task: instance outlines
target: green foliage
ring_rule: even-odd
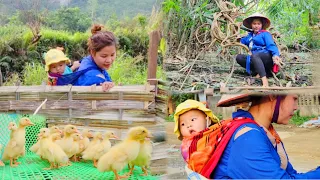
[[[77,32],[73,33],[69,31],[61,30],[55,30],[48,27],[41,26],[41,39],[35,44],[31,45],[31,42],[34,36],[27,26],[21,25],[13,25],[9,24],[4,26],[0,27],[0,34],[2,38],[0,40],[0,67],[4,76],[4,80],[12,84],[11,82],[16,83],[17,78],[11,74],[17,74],[23,84],[27,85],[36,84],[40,84],[46,77],[43,69],[44,63],[43,54],[52,48],[59,46],[63,46],[66,54],[71,60],[79,60],[88,54],[87,51],[87,41],[90,35],[89,31],[83,32]],[[111,70],[112,77],[116,82],[120,82],[123,84],[142,84],[146,82],[147,74],[147,67],[146,63],[148,46],[149,42],[149,37],[147,32],[148,18],[142,15],[139,15],[133,18],[128,18],[122,21],[116,18],[112,19],[107,22],[107,29],[113,31],[118,38],[120,43],[120,52],[126,52],[118,54],[118,58]],[[164,73],[159,65],[157,77],[163,79],[165,79]],[[35,78],[36,73],[40,76]]]
[[[120,52],[117,56],[116,60],[112,66],[109,71],[108,71],[113,81],[117,84],[121,83],[123,85],[141,84],[145,84],[145,83],[147,79],[147,74],[148,72],[147,65],[139,65],[134,63],[138,60],[135,58],[133,58],[127,54],[122,52]],[[159,65],[157,68],[157,78],[160,79],[164,80],[165,79],[165,75],[161,67]]]
[[[192,3],[184,0],[165,0],[162,4],[162,9],[165,15],[164,21],[164,25],[165,37],[170,45],[168,49],[168,54],[173,54],[177,53],[182,54],[185,50],[181,47],[185,45],[189,48],[195,51],[199,50],[193,45],[197,43],[193,37],[197,27],[201,26],[202,24],[207,23],[211,24],[213,20],[213,14],[219,10],[217,6],[215,1],[205,0],[201,0],[193,2]],[[197,47],[198,48],[202,47]]]
[[[189,99],[194,99],[194,95],[193,94],[179,93],[177,94],[173,94],[172,96],[172,100],[175,105],[176,106],[177,106],[183,102]]]
[[[320,44],[320,42],[315,42],[313,39],[311,26],[320,22],[318,18],[320,11],[320,1],[316,0],[298,0],[294,1],[286,0],[282,0],[268,1],[264,0],[259,4],[261,11],[266,11],[268,16],[271,18],[273,24],[280,32],[283,36],[282,40],[286,44],[290,46],[294,45],[296,43],[304,44],[310,47],[316,47],[317,44]]]
[[[300,125],[307,121],[312,119],[316,117],[317,116],[300,116],[300,111],[298,111],[300,110],[296,111],[294,115],[290,120],[290,122],[296,125]]]
[[[47,74],[45,70],[44,65],[43,65],[39,63],[32,63],[34,64],[28,63],[25,67],[23,73],[23,80],[22,78],[23,85],[41,85],[44,81],[46,84],[47,78]]]
[[[18,73],[14,73],[12,74],[11,74],[9,78],[5,81],[3,85],[6,86],[14,86],[19,82],[21,82],[21,80]]]
[[[147,32],[145,28],[147,24],[147,19],[145,16],[141,15],[137,15],[136,17],[132,18],[127,18],[121,21],[115,17],[115,16],[106,23],[106,28],[111,31],[115,33],[115,34],[118,38],[120,46],[120,49],[122,49],[127,52],[130,56],[137,57],[135,56],[141,55],[145,57],[145,59],[146,59],[148,48],[149,41],[149,37]]]
[[[62,8],[55,12],[53,12],[46,18],[45,25],[46,25],[51,28],[57,30],[63,30],[73,32],[85,32],[91,25],[91,19],[90,19],[88,14],[87,13],[83,13],[79,8],[75,7],[76,8]]]
[[[18,10],[31,10],[36,9],[40,11],[46,10],[50,12],[57,12],[61,8],[79,8],[82,13],[89,14],[90,22],[92,17],[95,22],[104,23],[113,15],[111,14],[115,14],[121,19],[128,16],[132,17],[139,13],[146,15],[150,15],[152,7],[160,4],[161,0],[128,0],[124,1],[116,0],[111,1],[107,0],[63,0],[59,1],[55,0],[13,0],[9,1],[5,0],[0,2],[0,10],[4,15],[11,16]],[[49,17],[51,13],[48,13]],[[93,13],[93,17],[91,16]]]

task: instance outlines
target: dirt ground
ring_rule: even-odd
[[[294,125],[289,125],[285,126],[281,125],[274,125],[277,131],[282,139],[289,157],[289,159],[295,169],[299,172],[306,172],[319,166],[320,166],[320,129],[299,128]],[[168,178],[173,179],[186,179],[186,175],[184,172],[184,163],[180,154],[178,150],[180,142],[173,133],[174,125],[173,121],[166,124],[167,138],[167,142],[170,147],[169,155],[168,174]]]

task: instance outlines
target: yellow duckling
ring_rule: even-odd
[[[5,166],[5,165],[0,159],[0,166]],[[0,143],[0,151],[2,149],[2,145]]]
[[[57,140],[56,143],[61,146],[61,147],[65,152],[69,150],[70,150],[71,146],[72,146],[73,138],[70,136],[75,133],[79,133],[79,132],[75,126],[73,125],[66,125],[63,132],[64,132],[63,138],[61,140]]]
[[[94,166],[95,167],[97,167],[97,160],[103,155],[110,150],[111,146],[111,142],[108,140],[111,138],[117,138],[117,136],[115,136],[113,132],[107,132],[104,136],[103,140],[102,142],[95,145],[94,145],[90,151],[85,151],[87,152],[83,154],[82,158],[85,160],[93,160]]]
[[[36,143],[29,148],[29,150],[35,153],[37,153],[41,158],[41,152],[38,152],[40,145],[40,143],[38,139],[37,143]],[[51,134],[58,133],[59,133],[61,137],[61,131],[57,126],[53,126],[49,128],[49,129],[51,133]],[[39,137],[38,138],[39,140]]]
[[[138,155],[140,150],[141,145],[140,141],[144,140],[146,138],[151,137],[148,130],[141,126],[137,126],[139,127],[134,127],[129,129],[128,135],[126,139],[120,143],[114,146],[105,154],[99,159],[97,167],[100,172],[113,171],[117,180],[123,178],[127,178],[127,176],[119,176],[117,172],[117,171],[121,171],[127,164],[137,158]]]
[[[139,153],[136,159],[128,163],[131,165],[130,172],[128,173],[129,177],[133,172],[134,168],[134,166],[140,166],[142,169],[144,173],[145,174],[141,174],[141,176],[147,176],[148,174],[147,169],[150,165],[151,160],[152,150],[153,149],[152,144],[150,139],[145,139],[141,141],[140,140],[141,145]]]
[[[100,132],[96,132],[94,136],[92,141],[90,142],[88,146],[82,153],[82,155],[86,154],[88,152],[93,151],[91,150],[97,143],[98,145],[101,141],[102,139],[103,141],[102,133]]]
[[[66,154],[59,145],[58,145],[52,141],[52,137],[50,134],[50,130],[47,128],[41,128],[40,131],[39,138],[40,136],[40,145],[41,153],[45,159],[47,159],[50,163],[50,167],[48,168],[44,168],[44,170],[48,170],[54,168],[59,168],[59,164],[66,164],[68,161],[69,160]]]
[[[84,139],[83,138],[81,135],[82,134],[76,133],[75,133],[71,135],[73,142],[72,140],[71,148],[66,151],[65,151],[69,159],[70,158],[73,156],[75,162],[77,162],[76,154],[79,152],[80,146],[80,140]]]
[[[83,138],[84,139],[80,140],[80,151],[77,153],[80,154],[89,146],[90,142],[89,138],[92,138],[93,136],[91,132],[87,129],[84,129],[82,133],[82,136]]]
[[[30,120],[29,118],[25,117],[24,117],[20,119],[19,123],[19,127],[17,129],[15,123],[10,123],[8,128],[13,131],[10,133],[10,138],[9,142],[5,148],[4,151],[2,158],[3,161],[10,160],[10,166],[12,167],[19,166],[17,165],[21,163],[15,162],[18,158],[20,156],[24,156],[25,152],[25,140],[26,142],[25,135],[25,127],[34,125]]]

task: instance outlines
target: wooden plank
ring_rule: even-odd
[[[160,32],[157,30],[153,31],[149,34],[150,42],[149,40],[148,58],[148,74],[147,79],[155,79],[156,77],[158,53],[158,47],[161,37]],[[158,82],[151,80],[149,80],[149,81],[151,85],[154,85]]]
[[[0,86],[0,93],[7,93],[16,92],[16,90],[20,87],[18,86]]]
[[[1,86],[0,89],[0,93],[13,92],[69,92],[70,88],[72,92],[102,92],[102,88],[101,86],[97,86],[96,90],[92,91],[90,86],[45,86],[42,85],[38,86]],[[116,86],[112,88],[109,92],[120,92],[118,91],[125,92],[145,92],[146,90],[144,85],[127,85],[123,86]],[[155,90],[155,86],[151,85],[147,90],[148,92],[153,91]]]
[[[144,102],[133,101],[123,100],[105,100],[101,101],[97,101],[97,110],[121,109],[145,109],[144,104],[145,106]],[[92,105],[90,101],[80,100],[61,100],[57,101],[49,100],[46,103],[46,109],[58,109],[56,110],[63,109],[77,109],[88,110],[92,109]],[[11,100],[6,102],[2,102],[2,104],[9,104],[7,111],[8,110],[33,110],[34,107],[38,107],[41,103],[41,101],[37,101],[15,100]]]
[[[0,101],[13,100],[17,99],[16,98],[16,93],[14,92],[10,93],[6,92],[8,93],[1,93],[0,91]]]
[[[114,86],[114,87],[110,89],[110,91],[104,93],[113,92],[145,92],[145,86],[143,85],[126,85],[124,86]],[[71,91],[74,92],[102,92],[102,88],[101,86],[97,86],[95,90],[92,90],[90,86],[73,86]],[[154,85],[149,87],[148,92],[153,91],[155,87]]]
[[[30,92],[34,93],[39,92],[45,92],[46,86],[19,86],[17,90],[15,91],[17,92],[21,92],[19,93],[23,92],[27,92],[31,93]]]
[[[60,92],[69,92],[72,88],[72,86],[46,86],[45,88],[45,92],[47,93],[51,92],[49,93]]]
[[[75,100],[79,99],[84,100],[115,100],[119,99],[119,94],[117,93],[73,93],[73,99]],[[147,101],[152,101],[154,98],[154,94],[152,93],[142,93],[138,94],[130,93],[125,93],[122,95],[122,99],[124,100],[128,100]]]
[[[10,108],[10,103],[9,105],[8,101],[0,101],[0,110],[3,111],[8,111]]]

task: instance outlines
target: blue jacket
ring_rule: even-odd
[[[249,47],[250,42],[251,38],[253,41],[253,45],[251,50],[252,54],[259,52],[271,53],[273,57],[274,56],[280,56],[279,50],[278,49],[273,39],[271,34],[267,31],[263,30],[262,30],[255,35],[253,32],[251,32],[246,36],[242,38],[240,42],[245,45]]]
[[[102,69],[97,66],[92,57],[93,56],[86,56],[88,57],[84,57],[81,61],[80,67],[79,67],[78,71],[81,71],[86,69],[91,68],[91,70],[89,70],[80,76],[77,80],[75,84],[75,85],[80,86],[88,86],[96,84],[96,85],[100,85],[100,83],[107,82],[112,82],[112,81],[107,71]]]
[[[211,175],[211,178],[218,179],[229,179],[227,178],[236,179],[285,179],[309,179],[320,178],[320,166],[315,170],[304,173],[298,173],[293,167],[289,161],[286,170],[280,169],[280,158],[276,150],[268,138],[263,128],[258,126],[254,124],[244,124],[237,129],[230,140],[215,170]],[[239,136],[235,141],[234,138],[235,134],[242,128],[246,126],[248,127],[255,128]],[[248,117],[253,119],[252,115],[246,111],[242,111],[241,114],[234,114],[234,116],[240,117]]]

